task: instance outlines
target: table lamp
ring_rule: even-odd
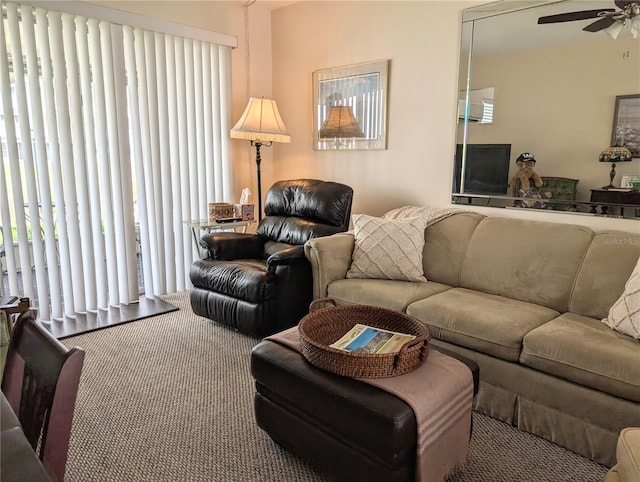
[[[614,188],[613,181],[616,175],[615,168],[617,162],[630,162],[632,159],[632,153],[628,148],[619,146],[613,146],[602,151],[599,157],[599,162],[608,162],[612,163],[610,173],[610,181],[609,185],[603,187],[602,189],[609,189]]]
[[[250,97],[247,105],[241,117],[230,131],[231,138],[250,140],[251,145],[256,148],[257,183],[258,191],[258,221],[262,219],[261,167],[260,149],[262,146],[271,147],[273,142],[289,143],[290,139],[285,126],[279,113],[276,101],[272,99]]]

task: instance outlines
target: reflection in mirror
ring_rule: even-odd
[[[468,122],[484,124],[489,124],[493,122],[494,104],[494,93],[495,89],[492,86],[487,88],[470,90],[467,98],[467,91],[460,91],[458,106],[458,119],[463,121],[468,118]]]
[[[617,97],[639,94],[640,42],[632,37],[629,21],[614,40],[606,31],[590,32],[582,30],[595,19],[546,24],[537,24],[540,17],[575,11],[614,8],[612,0],[565,0],[560,2],[504,0],[464,10],[460,61],[459,104],[452,202],[505,208],[557,210],[580,213],[640,218],[640,193],[632,187],[621,188],[622,177],[640,176],[640,159],[617,164],[614,182],[615,190],[601,188],[608,184],[610,167],[599,162],[600,153],[610,146]],[[543,184],[524,191],[519,184],[509,187],[517,172],[516,158],[524,153],[534,154],[535,163],[528,164],[540,177]],[[480,109],[472,107],[490,90],[491,105],[497,92],[499,108],[492,114],[492,123],[480,123]],[[636,126],[640,119],[631,119]]]

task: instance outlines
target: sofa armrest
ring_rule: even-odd
[[[211,259],[220,260],[251,259],[264,259],[264,240],[255,234],[250,234],[230,232],[223,233],[212,233],[203,235],[200,241],[201,247],[205,249]]]
[[[304,246],[305,255],[311,264],[313,279],[313,298],[316,299],[326,297],[328,285],[335,280],[344,279],[351,264],[354,245],[354,237],[352,233],[340,233],[329,236],[310,239]]]

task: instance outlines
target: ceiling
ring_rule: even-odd
[[[538,25],[537,20],[541,16],[584,10],[593,10],[609,8],[617,8],[612,0],[567,0],[553,2],[515,1],[495,2],[491,4],[471,8],[464,11],[464,19],[479,19],[474,26],[474,36],[481,36],[484,53],[492,53],[518,50],[529,47],[603,39],[614,42],[604,31],[593,33],[582,31],[584,27],[597,19],[591,19],[551,24]],[[473,46],[476,54],[481,53]]]

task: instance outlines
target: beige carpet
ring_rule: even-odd
[[[253,382],[250,373],[250,350],[258,341],[192,314],[187,292],[162,297],[179,307],[179,311],[61,340],[68,346],[79,345],[87,351],[76,408],[66,476],[66,481],[137,481],[323,481],[328,479],[277,445],[253,422]],[[474,429],[468,461],[463,471],[452,477],[451,481],[603,481],[607,469],[542,439],[519,431],[510,426],[474,412]]]

